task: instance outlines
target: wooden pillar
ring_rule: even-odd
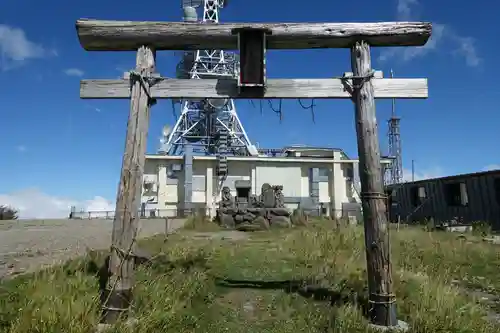
[[[389,235],[388,231],[387,210],[382,178],[378,132],[375,110],[374,87],[369,77],[372,72],[371,64],[370,47],[366,42],[357,42],[351,49],[351,64],[354,77],[353,82],[353,101],[355,105],[355,116],[359,161],[359,172],[361,183],[361,195],[363,210],[368,279],[370,310],[370,319],[373,324],[384,326],[394,326],[398,324],[396,317],[395,302],[392,285],[392,270],[390,258]]]
[[[128,312],[132,298],[132,290],[134,282],[134,252],[139,219],[139,210],[145,160],[147,132],[148,132],[150,108],[153,102],[149,97],[149,83],[147,77],[155,70],[155,54],[153,50],[143,46],[137,52],[135,75],[130,75],[131,85],[131,102],[126,136],[125,149],[117,196],[115,215],[113,224],[111,252],[108,270],[108,280],[105,290],[101,291],[102,315],[100,324],[114,324],[119,317],[128,316]]]

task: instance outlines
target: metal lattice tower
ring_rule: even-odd
[[[388,133],[389,157],[393,160],[388,170],[386,177],[386,184],[394,184],[401,183],[403,179],[402,154],[401,148],[400,125],[400,118],[396,116],[395,111],[395,99],[392,100],[392,112],[391,117],[388,121],[389,130]],[[393,78],[393,72],[391,69],[391,78]]]
[[[190,100],[174,101],[174,103],[181,103],[181,113],[170,134],[166,132],[159,152],[170,155],[185,155],[188,144],[191,148],[187,148],[194,154],[201,155],[216,155],[218,159],[218,175],[222,176],[227,173],[227,165],[226,156],[231,155],[258,155],[256,147],[252,145],[237,114],[233,100],[209,99],[202,100]],[[182,52],[182,58],[177,67],[176,77],[184,79],[213,79],[225,77],[237,77],[238,57],[233,53],[225,52],[221,50],[200,50]],[[228,4],[228,0],[183,0],[182,4],[184,13],[184,22],[198,22],[197,8],[203,5],[203,23],[216,25],[219,21],[219,9]]]

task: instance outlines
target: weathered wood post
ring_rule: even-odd
[[[134,268],[135,258],[134,254],[136,237],[138,229],[140,200],[145,159],[147,134],[149,125],[150,107],[153,101],[150,97],[148,78],[155,68],[155,54],[153,50],[143,46],[137,51],[136,70],[130,75],[131,93],[131,102],[126,137],[125,147],[119,184],[112,235],[111,253],[108,270],[108,282],[105,290],[101,291],[102,313],[100,324],[114,324],[119,317],[127,316],[132,298],[132,290],[134,282]]]
[[[371,64],[370,45],[362,41],[355,43],[351,50],[351,62],[353,74],[353,101],[355,105],[355,119],[359,160],[359,169],[361,184],[361,195],[364,219],[365,241],[369,290],[370,318],[373,324],[383,326],[395,326],[399,323],[396,317],[395,298],[392,285],[392,270],[389,252],[389,244],[386,199],[383,184],[381,162],[375,106],[374,88],[372,82],[373,74]]]

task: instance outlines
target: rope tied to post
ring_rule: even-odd
[[[387,199],[387,195],[385,193],[377,192],[362,192],[360,195],[362,199]]]
[[[374,70],[370,70],[370,72],[365,75],[361,76],[353,76],[348,78],[353,80],[353,88],[356,89],[361,89],[362,87],[365,83],[370,81],[375,76],[375,72]]]
[[[111,245],[111,250],[116,252],[122,260],[126,260],[130,258],[130,257],[134,258],[135,256],[135,255],[132,250],[133,249],[130,249],[127,251],[118,247],[114,245]]]
[[[150,72],[146,75],[145,75],[135,70],[129,70],[130,82],[132,86],[135,80],[139,80],[140,83],[143,90],[146,94],[148,98],[150,105],[152,105],[156,104],[156,99],[151,96],[150,92],[150,88],[155,84],[158,82],[163,80],[165,78],[159,77],[153,77]]]
[[[121,313],[126,313],[129,309],[132,298],[131,290],[123,290],[117,291],[116,288],[119,281],[117,278],[112,285],[104,288],[101,292],[101,322],[106,317],[108,313],[116,312]],[[131,257],[135,259],[136,256],[133,252],[133,246],[136,240],[137,230],[136,230],[131,243],[127,250],[122,249],[112,243],[110,250],[116,252],[119,258],[119,269],[121,270],[126,260],[127,260]],[[112,276],[108,274],[105,284],[108,285],[108,279]]]
[[[396,296],[393,294],[384,294],[370,293],[370,296],[368,302],[372,304],[375,304],[388,305],[396,303]]]
[[[345,75],[340,77],[334,77],[341,80],[343,85],[344,85],[344,89],[350,93],[353,98],[354,94],[362,88],[365,83],[370,81],[371,79],[375,77],[375,71],[371,68],[370,72],[365,75],[359,76],[350,75],[348,76]],[[349,82],[349,80],[352,80],[352,83]]]

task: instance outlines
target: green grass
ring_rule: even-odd
[[[183,229],[186,230],[191,230],[201,232],[209,232],[222,230],[217,223],[213,223],[207,218],[202,216],[198,216],[196,217],[191,217],[187,219],[184,225]]]
[[[246,240],[192,238],[193,230],[220,232],[216,227],[198,224],[169,237],[166,242],[160,237],[143,242],[142,247],[159,254],[152,267],[141,267],[137,274],[134,309],[135,316],[139,320],[134,332],[267,332],[369,332],[361,307],[366,294],[365,279],[364,236],[361,228],[334,228],[331,222],[324,221],[301,228],[251,233]],[[454,234],[425,232],[416,228],[404,228],[398,232],[391,230],[394,284],[398,301],[398,316],[410,324],[410,332],[430,333],[439,332],[481,333],[498,332],[500,328],[483,319],[488,309],[462,293],[463,288],[477,288],[500,294],[500,253],[494,245],[459,238]],[[70,262],[64,266],[2,283],[0,293],[0,332],[18,333],[25,332],[63,332],[67,333],[94,332],[94,325],[98,320],[97,279],[85,270],[90,260],[101,261],[100,254],[92,254],[84,258]],[[307,292],[301,287],[304,283],[316,285],[315,292]],[[132,330],[121,327],[115,332],[127,332]]]

